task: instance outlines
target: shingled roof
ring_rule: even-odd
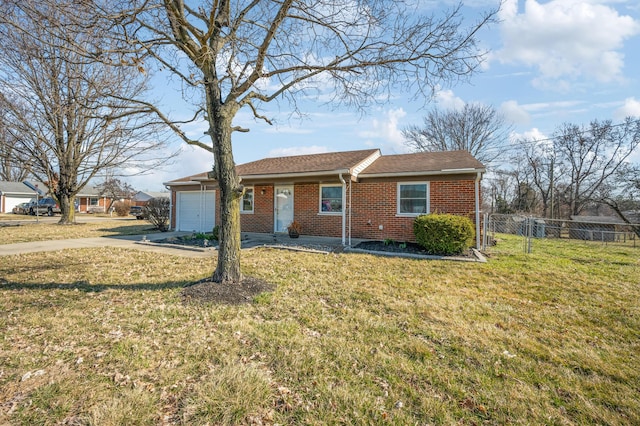
[[[434,152],[424,152],[408,154],[388,155],[382,156],[359,174],[363,178],[367,177],[406,174],[419,174],[452,173],[484,171],[484,165],[476,159],[467,151],[460,150],[458,151]]]
[[[378,158],[379,154],[379,149],[325,153],[294,156],[273,158],[268,158],[240,165],[236,169],[239,175],[243,177],[249,177],[257,175],[299,174],[309,174],[325,172],[337,173],[340,172],[350,173],[360,164],[373,156]]]
[[[337,174],[349,174],[353,176],[368,177],[402,175],[439,174],[484,172],[484,166],[469,153],[465,151],[431,152],[382,156],[378,149],[325,153],[285,157],[267,158],[236,166],[236,171],[244,179],[273,176],[274,178],[286,176],[290,177],[301,176]],[[165,183],[169,185],[177,185],[209,180],[208,173],[204,172],[196,175],[181,178]]]

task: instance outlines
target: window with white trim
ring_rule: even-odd
[[[320,213],[341,213],[343,208],[342,203],[343,196],[342,193],[343,188],[342,185],[320,185]]]
[[[254,213],[254,187],[246,187],[243,194],[241,202],[241,213]]]
[[[429,186],[428,182],[409,182],[407,183],[398,183],[397,208],[398,215],[417,215],[429,213]]]
[[[99,198],[95,197],[90,197],[89,200],[89,206],[98,206],[99,204]]]

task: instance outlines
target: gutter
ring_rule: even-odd
[[[464,168],[466,169],[448,169],[429,171],[421,171],[399,172],[377,173],[361,173],[358,177],[359,179],[370,178],[381,178],[402,177],[425,176],[456,175],[457,174],[483,173],[487,170],[485,169]]]
[[[244,180],[269,179],[267,180],[282,179],[304,177],[331,176],[333,176],[337,173],[341,175],[344,174],[350,174],[350,169],[340,169],[338,170],[325,171],[315,172],[304,172],[282,173],[265,174],[255,175],[240,175],[239,177]],[[214,179],[204,178],[201,178],[193,180],[198,182],[212,180],[216,180]]]

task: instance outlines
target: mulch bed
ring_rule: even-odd
[[[385,244],[383,241],[364,241],[355,246],[356,249],[375,251],[399,253],[406,253],[426,255],[426,251],[418,244],[409,242],[405,243],[400,243],[394,242]]]
[[[242,282],[234,284],[222,284],[211,281],[211,278],[199,281],[184,288],[181,292],[182,301],[189,304],[210,303],[233,305],[246,304],[252,302],[255,296],[275,289],[275,285],[254,277],[244,277]]]
[[[386,252],[402,254],[412,254],[426,256],[430,255],[424,249],[423,247],[415,243],[408,242],[404,243],[393,242],[387,243],[380,241],[363,241],[353,248],[375,252]],[[456,255],[454,257],[465,258],[476,258],[471,249],[464,252]],[[449,256],[441,256],[445,258]]]

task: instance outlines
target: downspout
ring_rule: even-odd
[[[352,243],[351,241],[352,231],[352,186],[353,182],[354,181],[350,180],[349,187],[349,211],[348,232],[349,238],[348,242],[348,246],[351,247]]]
[[[343,174],[339,174],[339,178],[342,184],[343,189],[342,192],[342,245],[345,246],[346,244],[346,183],[342,175]]]
[[[164,185],[165,189],[169,190],[169,198],[170,202],[169,211],[169,221],[170,229],[175,232],[175,226],[173,223],[173,200],[174,192],[166,185]]]
[[[478,172],[475,181],[475,213],[476,235],[476,249],[481,250],[480,241],[480,204],[479,206],[480,200],[480,182],[482,174],[481,172]]]

